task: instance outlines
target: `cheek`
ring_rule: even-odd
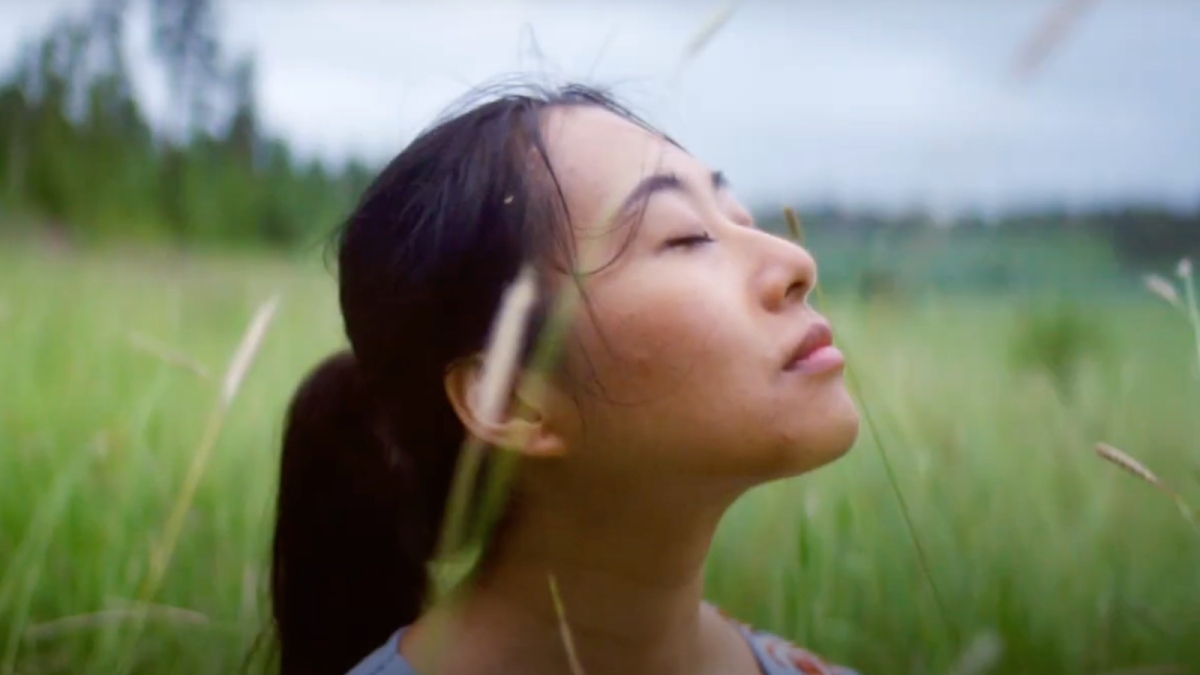
[[[728,471],[728,461],[719,459],[721,453],[737,448],[753,411],[761,417],[764,379],[744,301],[736,297],[736,285],[680,279],[624,284],[590,292],[592,313],[579,323],[568,359],[573,380],[581,386],[588,445],[603,447],[603,462],[654,464],[669,470],[703,470],[708,463],[719,462],[708,470]]]
[[[651,405],[679,399],[687,400],[706,388],[706,384],[720,378],[717,371],[731,366],[730,360],[747,346],[737,330],[746,323],[729,291],[685,283],[677,277],[672,283],[658,279],[612,285],[592,295],[592,312],[579,325],[576,336],[582,352],[584,372],[589,368],[607,396],[618,403]]]
[[[572,379],[580,392],[582,445],[598,450],[588,460],[614,470],[619,467],[765,479],[799,473],[833,460],[848,449],[857,435],[858,414],[839,376],[808,380],[784,376],[776,369],[773,337],[765,335],[765,322],[753,314],[738,285],[725,275],[711,274],[633,281],[589,291],[592,311],[581,316],[568,357]]]

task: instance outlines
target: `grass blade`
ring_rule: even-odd
[[[859,403],[863,419],[876,443],[889,483],[896,497],[921,569],[948,635],[952,639],[956,639],[956,632],[951,622],[940,593],[930,569],[927,556],[910,514],[909,509],[892,466],[883,436],[879,432],[864,395],[864,389],[858,379],[848,348],[844,344],[842,348],[847,354],[846,378]],[[784,214],[792,238],[798,245],[802,245],[804,238],[801,223],[795,211],[789,207],[785,209]],[[818,304],[823,311],[827,305],[820,284],[813,289],[817,297]]]
[[[177,367],[192,373],[204,381],[212,381],[212,376],[208,369],[198,361],[190,356],[154,338],[139,332],[131,331],[127,336],[132,347],[150,355],[169,365]]]
[[[67,616],[29,626],[24,632],[24,640],[32,642],[55,638],[63,633],[72,632],[106,626],[125,621],[152,618],[174,623],[198,626],[207,626],[211,624],[209,617],[202,613],[187,609],[160,605],[135,605],[130,607],[112,608],[89,613]]]
[[[572,634],[566,618],[564,603],[562,601],[555,576],[551,573],[548,578],[550,592],[562,641],[568,659],[571,675],[585,675],[575,647]]]
[[[54,482],[42,496],[23,539],[8,561],[0,582],[0,615],[4,616],[9,628],[0,665],[0,675],[14,675],[20,645],[34,593],[38,586],[47,550],[70,502],[72,491],[86,475],[92,461],[99,453],[92,449],[87,449],[74,458],[57,476]],[[93,445],[97,450],[103,449],[104,437],[100,436]]]
[[[1177,274],[1182,280],[1186,300],[1185,304],[1189,321],[1193,334],[1193,338],[1197,359],[1197,365],[1200,366],[1200,307],[1198,303],[1192,271],[1191,259],[1185,258],[1180,261],[1177,270]]]
[[[537,297],[536,277],[531,267],[525,267],[505,292],[495,318],[484,357],[478,402],[480,419],[487,424],[498,420],[509,397],[517,368],[520,348],[524,340],[528,319]],[[471,499],[475,493],[476,480],[482,462],[485,444],[476,438],[469,436],[460,453],[447,504],[445,521],[434,564],[448,564],[463,547]],[[455,585],[454,577],[445,577],[434,592],[435,598],[441,598],[451,590],[446,585]]]
[[[231,359],[222,381],[222,386],[217,399],[210,413],[201,437],[192,455],[192,460],[163,530],[163,534],[151,554],[149,572],[137,594],[137,602],[148,603],[157,592],[171,560],[186,517],[212,452],[220,435],[227,414],[255,357],[278,307],[279,299],[277,294],[258,308]],[[124,651],[125,658],[117,673],[127,673],[131,668],[135,643],[144,624],[144,618],[135,621],[130,634],[131,646]]]

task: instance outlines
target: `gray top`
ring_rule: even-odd
[[[827,663],[819,657],[775,635],[754,629],[741,623],[735,622],[747,640],[760,665],[762,675],[859,675],[855,672],[845,667]],[[400,629],[391,636],[389,640],[356,665],[347,675],[419,675],[400,654],[398,648],[404,629]]]

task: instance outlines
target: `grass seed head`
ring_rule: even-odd
[[[1181,307],[1181,300],[1175,287],[1170,281],[1163,277],[1155,274],[1151,274],[1144,277],[1144,284],[1149,291],[1163,299],[1174,307]]]
[[[1137,460],[1115,447],[1104,443],[1097,443],[1095,450],[1100,457],[1116,465],[1131,474],[1161,489],[1165,489],[1163,484],[1159,477]]]
[[[1050,11],[1021,46],[1017,54],[1012,70],[1013,76],[1019,81],[1028,81],[1039,71],[1049,58],[1077,28],[1084,14],[1096,4],[1097,0],[1060,0]]]
[[[221,403],[227,407],[232,403],[251,365],[277,309],[279,302],[279,296],[275,295],[259,307],[254,316],[251,323],[233,357],[223,379],[221,394]]]
[[[1182,516],[1192,527],[1200,535],[1200,519],[1183,497],[1137,460],[1118,449],[1105,443],[1097,443],[1096,452],[1104,459],[1113,463],[1135,476],[1149,483],[1172,500]]]
[[[684,62],[690,60],[700,53],[711,40],[732,18],[740,2],[736,1],[726,4],[718,9],[709,19],[690,39],[684,49],[682,58]]]
[[[801,222],[795,210],[787,206],[784,210],[784,215],[790,236],[796,243],[803,244],[804,238]]]
[[[527,266],[521,270],[516,279],[505,292],[495,320],[491,337],[484,357],[478,403],[482,420],[493,422],[500,415],[518,365],[519,352],[524,339],[527,321],[537,297],[535,275],[531,267]]]
[[[976,637],[960,657],[954,668],[950,671],[952,675],[980,675],[991,671],[997,666],[1004,651],[1004,643],[998,634],[989,631],[981,634]]]
[[[1187,280],[1192,277],[1192,264],[1189,258],[1186,257],[1181,259],[1176,269],[1176,274],[1182,279]]]

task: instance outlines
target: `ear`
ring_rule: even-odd
[[[448,399],[468,433],[491,445],[500,447],[531,457],[547,457],[560,456],[566,452],[565,438],[548,425],[544,395],[538,382],[527,382],[521,372],[517,372],[518,385],[497,420],[482,420],[479,409],[479,393],[482,377],[482,359],[476,356],[458,361],[448,369],[444,377],[444,386]]]

